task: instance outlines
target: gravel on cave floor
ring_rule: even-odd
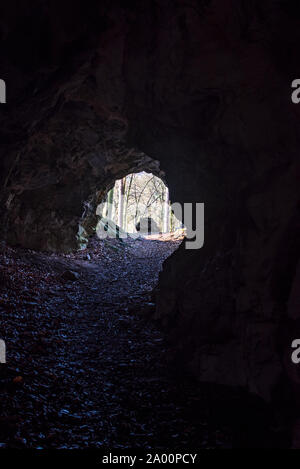
[[[8,248],[0,257],[0,338],[6,341],[8,363],[0,365],[0,448],[137,448],[163,450],[188,447],[201,448],[231,447],[232,441],[231,430],[226,423],[218,423],[214,416],[215,401],[224,399],[222,388],[197,384],[167,363],[167,346],[158,326],[149,318],[154,307],[151,293],[157,282],[162,263],[180,244],[181,240],[128,240],[124,242],[117,240],[100,240],[93,238],[88,249],[69,255],[53,255],[16,248]]]

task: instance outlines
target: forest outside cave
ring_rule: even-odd
[[[185,231],[183,223],[177,219],[171,207],[171,203],[169,199],[169,189],[160,178],[151,173],[142,172],[138,173],[132,173],[121,179],[116,181],[112,189],[110,189],[104,204],[102,202],[97,208],[96,213],[100,216],[100,220],[96,228],[96,232],[99,238],[106,234],[124,239],[126,234],[136,237],[139,235],[171,234],[176,237],[184,236]]]

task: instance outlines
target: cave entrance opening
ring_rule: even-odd
[[[163,262],[177,250],[185,237],[185,228],[180,220],[176,217],[170,200],[168,187],[163,180],[153,173],[143,171],[128,174],[117,180],[111,185],[94,206],[97,217],[91,216],[88,220],[92,229],[88,241],[83,238],[84,243],[79,256],[84,259],[90,261],[95,268],[101,270],[101,276],[109,285],[109,295],[113,304],[124,304],[124,308],[128,308],[127,299],[132,297],[132,304],[149,302],[158,281]]]
[[[158,177],[151,173],[143,171],[142,172],[129,174],[123,178],[116,180],[114,185],[109,191],[105,201],[100,204],[97,208],[97,215],[101,217],[96,230],[99,238],[108,237],[123,239],[129,237],[135,239],[142,237],[149,240],[158,239],[163,240],[173,238],[183,238],[185,233],[185,229],[181,221],[177,219],[172,209],[169,194],[169,190],[165,183]]]

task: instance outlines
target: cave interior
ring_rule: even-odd
[[[72,323],[86,321],[86,330],[93,330],[93,320],[99,327],[96,311],[80,319],[75,310],[82,298],[106,312],[106,334],[115,337],[109,324],[115,310],[122,324],[119,308],[125,308],[129,331],[130,311],[138,326],[135,336],[165,344],[163,350],[147,351],[158,363],[163,355],[172,386],[187,386],[194,399],[188,413],[206,412],[209,399],[208,426],[231,428],[222,446],[300,447],[299,370],[290,360],[290,344],[300,333],[299,300],[299,184],[300,108],[290,102],[290,84],[299,67],[299,6],[297,2],[209,0],[121,2],[34,0],[30,6],[15,0],[0,7],[0,71],[7,88],[6,104],[0,104],[0,212],[1,268],[0,337],[5,339],[12,364],[1,365],[1,388],[7,403],[21,395],[19,404],[6,404],[26,422],[14,421],[8,411],[1,408],[0,439],[5,447],[86,447],[74,415],[67,422],[68,410],[57,418],[58,437],[49,437],[42,417],[35,425],[27,415],[29,408],[22,404],[34,377],[27,376],[19,361],[31,355],[22,349],[22,341],[35,346],[33,370],[50,366],[42,352],[49,335],[56,332],[57,311],[45,328],[45,336],[38,344],[32,323],[47,324],[39,309],[28,309],[22,292],[34,293],[34,268],[44,272],[40,288],[46,290],[47,268],[51,279],[62,269],[68,274],[56,297],[70,302],[69,312],[64,310],[66,328],[70,311]],[[114,287],[114,276],[100,281],[110,262],[120,263],[126,281],[126,257],[118,240],[98,260],[98,266],[88,267],[86,256],[98,221],[97,208],[117,180],[139,172],[151,173],[166,182],[173,202],[205,205],[205,240],[202,249],[186,249],[186,239],[174,248],[167,242],[159,260],[155,257],[164,244],[153,240],[148,266],[157,265],[155,286],[150,283],[151,273],[139,257],[128,268],[128,279],[144,272],[149,283],[134,308],[130,286],[126,301],[126,284]],[[156,446],[158,442],[150,435],[140,443],[139,436],[129,439],[114,433],[109,444]],[[84,353],[94,355],[103,344],[86,339]],[[27,417],[39,430],[46,438],[34,437],[26,426]],[[115,363],[123,363],[126,352],[111,352]],[[193,421],[191,441],[204,436]],[[88,242],[80,251],[79,225]],[[104,339],[102,343],[111,351],[116,339]],[[13,302],[14,291],[20,283],[20,302]],[[139,343],[135,352],[142,356],[148,345]],[[164,447],[175,448],[170,431]],[[151,381],[151,366],[145,361],[147,380]],[[50,375],[43,385],[56,389]],[[148,255],[142,241],[138,256]],[[48,292],[41,300],[51,308]],[[77,381],[71,369],[68,383]],[[149,415],[139,415],[143,426]],[[86,299],[83,289],[93,288]],[[203,446],[219,446],[215,443],[203,442]],[[91,400],[100,408],[95,393]],[[67,351],[67,345],[56,345]],[[89,378],[88,363],[85,384]]]

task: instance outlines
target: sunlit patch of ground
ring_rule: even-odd
[[[143,237],[148,240],[153,240],[162,241],[166,242],[166,241],[170,242],[174,241],[175,242],[182,242],[186,235],[186,231],[185,229],[182,229],[178,230],[174,231],[176,232],[162,233],[157,233],[153,234],[145,235]]]

